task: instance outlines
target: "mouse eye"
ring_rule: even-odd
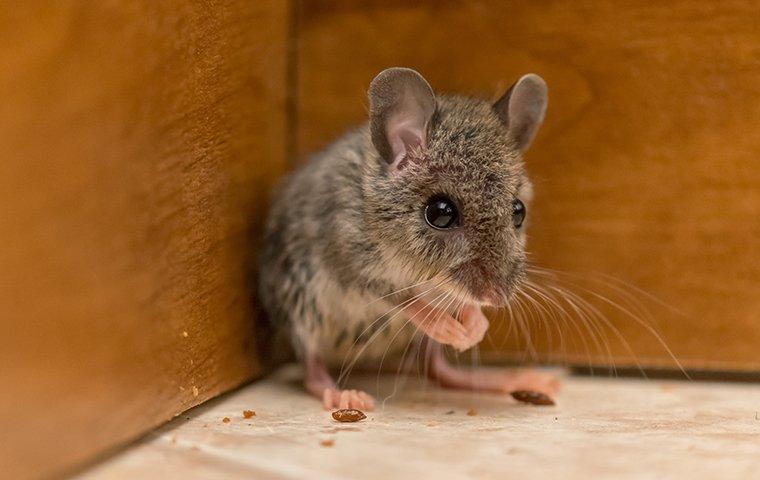
[[[526,214],[526,209],[524,203],[518,199],[515,199],[512,203],[512,221],[515,228],[520,228],[524,221]]]
[[[458,226],[458,212],[454,202],[444,196],[437,196],[428,200],[424,213],[426,222],[432,227],[438,229],[449,229]]]

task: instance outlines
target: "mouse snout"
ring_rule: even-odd
[[[515,268],[510,268],[506,273],[495,269],[486,267],[480,259],[474,259],[459,265],[454,271],[452,277],[471,294],[473,298],[482,304],[496,307],[506,305],[511,296],[516,283],[515,279],[518,275]]]

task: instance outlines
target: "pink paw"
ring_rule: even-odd
[[[484,337],[490,323],[477,306],[469,305],[463,307],[457,320],[445,310],[437,309],[420,300],[413,303],[406,308],[410,315],[410,320],[423,332],[432,339],[441,344],[450,345],[460,351],[464,351],[478,344]]]
[[[483,339],[489,327],[489,322],[478,306],[470,305],[466,305],[461,311],[459,316],[462,324],[466,331],[467,341],[467,345],[466,349],[470,348],[480,343]]]
[[[369,411],[374,409],[374,399],[365,392],[356,390],[343,390],[332,388],[325,388],[322,395],[323,405],[325,410],[338,409],[353,409]]]
[[[461,351],[467,350],[473,345],[464,326],[451,316],[447,315],[437,320],[434,324],[428,324],[422,325],[422,330],[431,338],[439,343],[452,346]]]

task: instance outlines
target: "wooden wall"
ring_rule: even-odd
[[[0,281],[0,437],[0,470],[4,478],[25,478],[61,473],[111,446],[129,440],[190,407],[239,384],[258,373],[246,265],[253,253],[250,243],[263,216],[268,186],[284,169],[285,139],[287,3],[278,1],[69,1],[61,2],[17,2],[0,10]]]
[[[427,77],[434,89],[495,97],[520,75],[531,70],[547,80],[551,97],[546,122],[526,160],[535,183],[536,201],[530,209],[530,249],[537,264],[577,276],[559,276],[565,286],[581,294],[612,323],[589,332],[579,319],[528,318],[537,352],[528,352],[526,340],[495,324],[489,353],[494,359],[534,357],[558,362],[677,367],[671,356],[649,328],[656,329],[678,359],[689,368],[756,370],[760,367],[760,174],[760,34],[756,1],[735,1],[715,3],[680,1],[659,5],[637,0],[622,2],[574,1],[380,2],[316,1],[300,2],[297,59],[297,153],[306,154],[367,116],[366,84],[381,69],[396,65],[415,67]],[[594,295],[601,294],[631,310],[640,302],[653,316],[649,320],[643,312],[629,316]],[[637,286],[658,297],[664,306],[629,285]]]

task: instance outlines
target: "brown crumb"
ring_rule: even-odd
[[[195,386],[193,386],[192,389],[192,393],[194,397],[197,397],[199,394],[199,389]]]
[[[187,331],[183,331],[181,334],[183,338],[184,337],[187,338],[188,337],[188,333]]]
[[[321,446],[326,447],[331,447],[335,444],[335,440],[333,439],[321,439],[319,443],[320,443]]]
[[[230,421],[231,421],[229,417],[224,417],[222,420],[223,423],[230,423]]]
[[[255,411],[249,410],[244,410],[243,412],[243,416],[245,419],[249,419],[256,415]]]
[[[354,409],[341,409],[333,412],[332,415],[333,419],[340,422],[356,422],[365,419],[366,415],[362,411]]]
[[[478,414],[477,410],[471,408],[465,413],[469,416],[476,416]]]
[[[454,410],[450,410],[444,413],[446,415],[451,415],[455,413],[455,411]]]
[[[551,406],[555,405],[554,399],[545,394],[540,392],[525,390],[519,390],[511,392],[511,396],[516,400],[520,402],[536,405],[545,406]]]

